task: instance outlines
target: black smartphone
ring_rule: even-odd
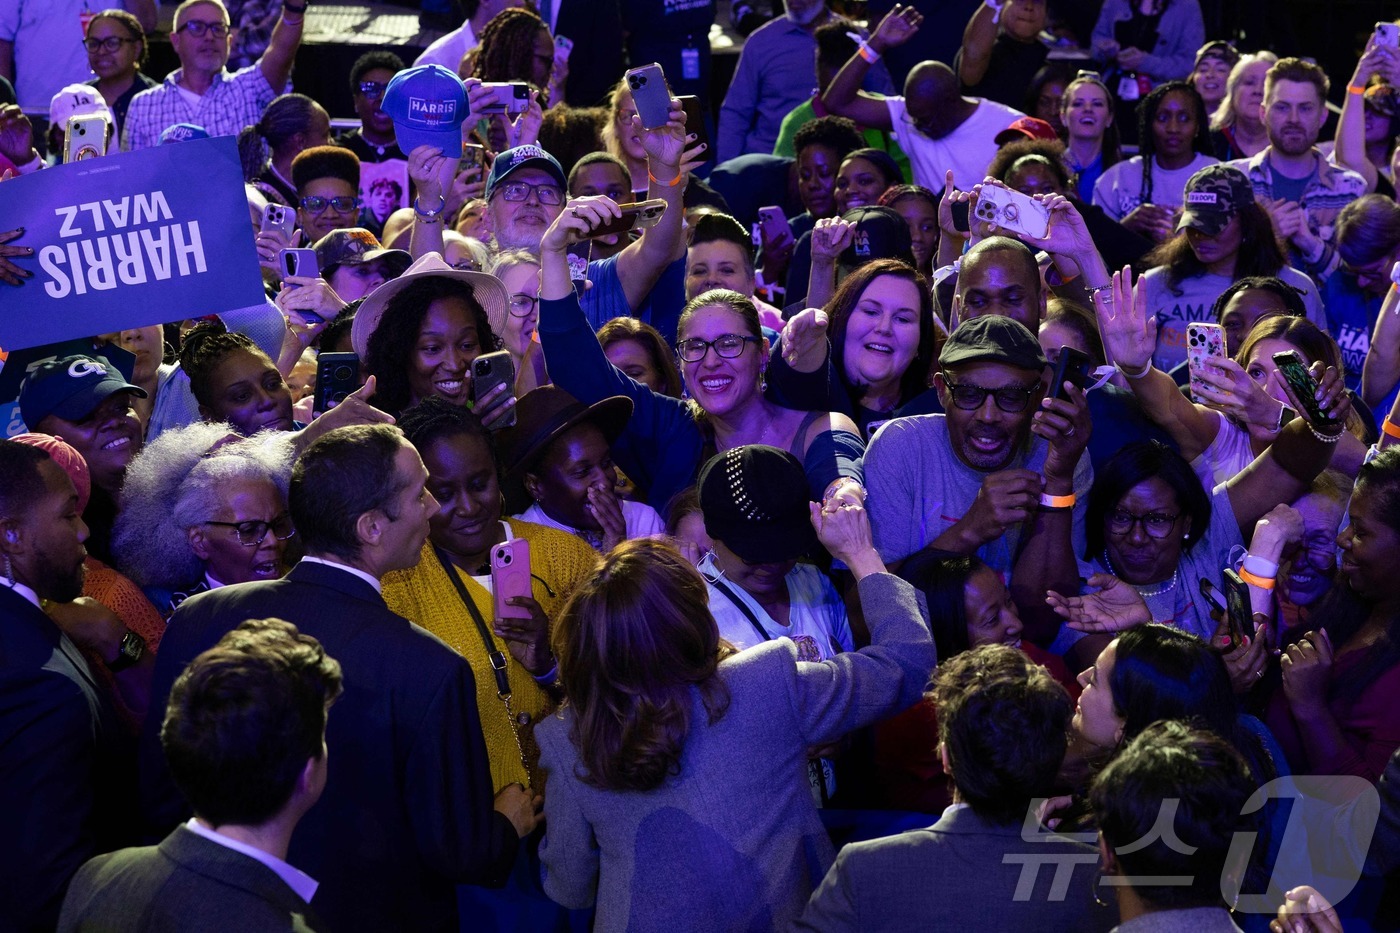
[[[1222,595],[1217,587],[1209,580],[1203,577],[1199,581],[1199,587],[1201,594],[1211,606],[1213,611],[1222,614],[1222,617],[1228,612]]]
[[[681,102],[686,115],[686,131],[687,135],[693,134],[697,137],[695,141],[687,144],[687,148],[702,144],[708,145],[709,141],[705,126],[703,107],[699,98],[694,95],[683,95],[676,98]]]
[[[1053,399],[1065,399],[1063,386],[1066,380],[1082,390],[1090,384],[1089,375],[1091,360],[1087,354],[1073,347],[1061,346],[1049,390]]]
[[[324,352],[318,355],[314,411],[318,413],[324,413],[347,396],[360,388],[362,384],[359,377],[360,363],[359,357],[355,353],[337,352]]]
[[[1226,599],[1226,614],[1228,626],[1229,644],[1221,646],[1227,652],[1242,646],[1246,635],[1253,631],[1251,601],[1247,585],[1235,571],[1227,568],[1222,575]]]
[[[1273,354],[1273,360],[1280,373],[1296,398],[1303,406],[1308,420],[1316,427],[1336,427],[1340,422],[1327,416],[1316,399],[1316,394],[1319,384],[1313,377],[1297,351],[1290,350]]]
[[[508,351],[498,351],[477,357],[471,364],[472,377],[471,390],[473,404],[483,399],[499,385],[506,385],[508,394],[514,393],[515,377],[515,369],[513,361]],[[516,421],[515,410],[512,408],[506,419],[493,423],[492,430],[515,426]]]
[[[955,229],[959,232],[965,233],[970,232],[970,202],[966,201],[954,202],[951,206],[951,213]]]

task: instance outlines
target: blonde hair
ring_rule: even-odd
[[[1227,80],[1226,94],[1217,106],[1215,113],[1210,117],[1210,130],[1219,132],[1234,125],[1238,118],[1233,103],[1234,94],[1242,80],[1244,71],[1252,65],[1263,62],[1271,66],[1279,60],[1277,55],[1269,51],[1266,50],[1242,56],[1232,69]]]

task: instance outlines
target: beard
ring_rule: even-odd
[[[805,10],[794,10],[790,5],[786,13],[787,17],[793,22],[800,26],[807,26],[821,15],[826,9],[826,0],[814,3]]]
[[[76,564],[65,566],[47,553],[36,554],[34,588],[40,597],[59,602],[70,602],[82,595],[85,576],[85,566],[81,558]],[[86,554],[85,549],[82,553],[85,559]]]

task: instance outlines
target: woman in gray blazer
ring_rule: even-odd
[[[823,545],[854,572],[872,637],[871,646],[820,662],[799,661],[795,644],[783,637],[735,654],[719,637],[701,576],[672,546],[647,539],[627,541],[605,557],[596,576],[576,591],[557,622],[554,644],[567,703],[536,731],[548,777],[545,805],[547,833],[541,848],[546,893],[563,905],[580,909],[597,902],[596,931],[786,930],[833,861],[834,850],[821,823],[806,780],[808,750],[913,704],[920,696],[937,658],[911,585],[888,573],[872,546],[868,518],[859,504],[831,502],[810,505],[810,518]]]

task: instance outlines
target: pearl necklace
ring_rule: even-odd
[[[1137,591],[1139,595],[1145,598],[1153,597],[1165,594],[1175,589],[1178,583],[1179,575],[1179,565],[1174,570],[1170,583],[1154,591],[1147,591],[1133,584],[1129,584]],[[1112,575],[1121,577],[1113,566],[1105,547],[1102,554],[1104,565]]]

